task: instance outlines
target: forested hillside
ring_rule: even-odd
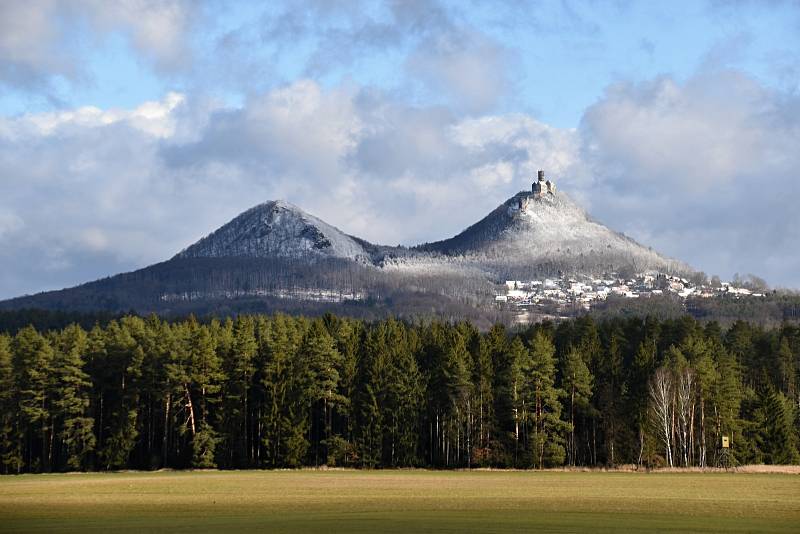
[[[275,316],[245,316],[204,324],[193,319],[172,323],[156,318],[123,317],[88,331],[74,325],[45,333],[28,326],[12,336],[0,334],[0,470],[5,473],[87,470],[211,467],[250,468],[328,465],[363,467],[426,466],[444,468],[476,466],[537,467],[572,465],[717,465],[721,435],[730,436],[732,453],[737,463],[798,463],[800,328],[788,325],[768,330],[740,321],[724,331],[713,322],[703,325],[688,317],[674,320],[612,319],[597,323],[588,316],[556,325],[546,322],[512,334],[499,325],[484,333],[467,323],[409,324],[392,319],[371,323],[328,315],[315,319]]]

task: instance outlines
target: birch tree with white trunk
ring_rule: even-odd
[[[672,403],[674,392],[674,385],[673,376],[669,369],[662,367],[657,370],[651,379],[649,385],[650,408],[652,421],[656,430],[657,435],[662,443],[664,447],[666,459],[669,467],[673,467],[672,436],[672,428],[671,424],[672,416]]]

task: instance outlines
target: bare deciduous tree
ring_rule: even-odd
[[[667,369],[662,367],[657,370],[651,379],[649,385],[649,392],[651,408],[651,417],[658,436],[664,445],[666,458],[669,466],[673,467],[671,418],[672,420],[673,378],[671,372]]]

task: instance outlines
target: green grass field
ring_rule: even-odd
[[[101,531],[181,531],[194,533],[208,531],[317,532],[408,532],[431,531],[467,532],[536,531],[611,531],[800,532],[800,476],[783,474],[541,472],[487,471],[463,472],[405,471],[246,471],[238,472],[179,472],[0,476],[0,531],[32,532]]]

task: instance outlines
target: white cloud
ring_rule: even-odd
[[[119,30],[128,32],[135,47],[147,57],[151,58],[159,68],[170,69],[185,67],[190,55],[186,40],[189,29],[196,16],[197,3],[189,0],[76,0],[76,6],[87,11],[93,24],[103,33]]]
[[[12,85],[30,88],[46,85],[51,74],[73,78],[78,74],[78,70],[65,48],[56,45],[62,41],[62,30],[57,24],[54,16],[59,10],[56,0],[40,0],[25,2],[0,2],[0,80]]]
[[[581,129],[585,164],[593,171],[596,187],[591,196],[593,210],[598,216],[619,226],[637,229],[633,233],[647,243],[694,263],[698,268],[728,276],[736,271],[756,273],[780,284],[800,284],[796,274],[800,256],[796,207],[800,202],[800,190],[796,185],[800,160],[800,98],[766,88],[750,77],[735,71],[703,72],[681,84],[666,76],[643,84],[620,84],[609,89],[605,96],[585,113]]]
[[[0,82],[14,88],[36,92],[53,93],[53,79],[60,78],[74,82],[87,78],[82,61],[89,47],[98,45],[111,32],[121,32],[129,37],[132,45],[159,69],[175,69],[187,66],[190,55],[187,39],[188,30],[196,17],[197,3],[187,0],[26,0],[0,2]],[[86,35],[86,27],[93,28],[94,34]]]
[[[455,106],[470,113],[479,113],[488,111],[495,107],[501,99],[510,92],[512,84],[508,72],[510,52],[480,32],[461,29],[432,35],[420,42],[417,48],[408,59],[408,69],[414,75],[418,76],[433,92],[447,95]]]
[[[13,211],[7,210],[0,210],[0,243],[2,243],[4,238],[6,238],[18,232],[24,228],[24,222]]]
[[[148,101],[131,110],[119,109],[104,110],[91,106],[82,107],[74,110],[67,110],[34,114],[11,118],[0,117],[0,135],[10,138],[25,135],[34,135],[51,136],[61,129],[80,128],[94,128],[124,122],[131,127],[154,136],[162,138],[172,136],[175,132],[175,118],[171,113],[186,100],[184,95],[172,92],[167,94],[162,101]]]

